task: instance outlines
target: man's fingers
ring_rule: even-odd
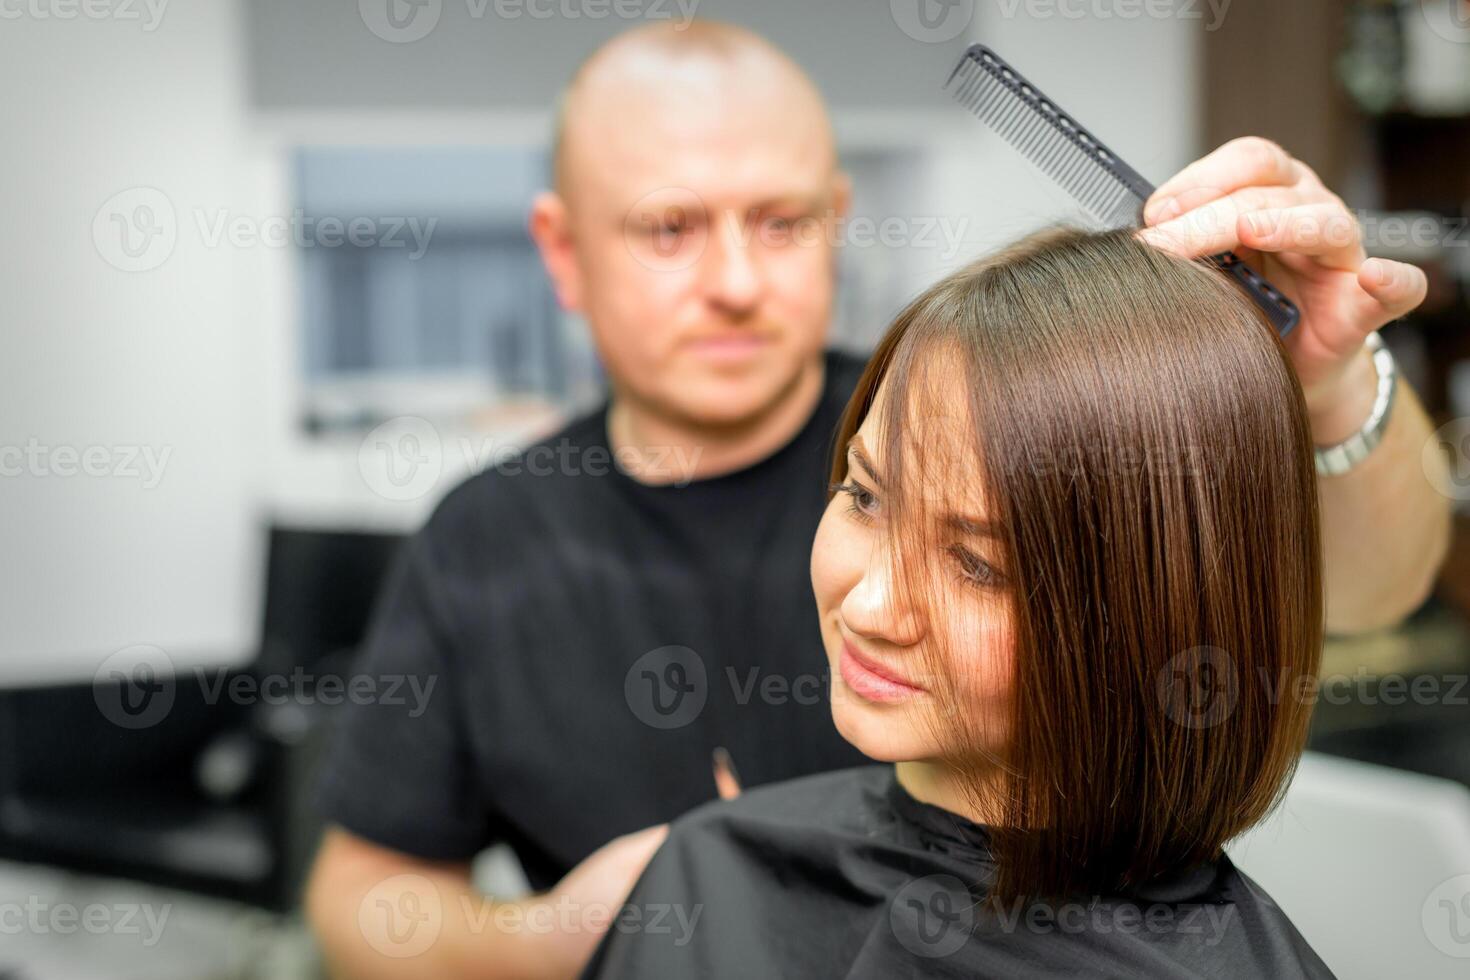
[[[1159,187],[1149,199],[1144,210],[1144,221],[1150,225],[1166,221],[1246,187],[1255,186],[1290,186],[1312,172],[1277,144],[1259,137],[1244,137],[1231,141],[1186,167]]]
[[[1230,249],[1241,243],[1238,233],[1239,218],[1243,214],[1256,211],[1282,209],[1297,203],[1299,198],[1290,188],[1270,186],[1250,186],[1190,211],[1182,216],[1145,229],[1144,239],[1187,257],[1213,254]]]
[[[1417,267],[1409,264],[1381,258],[1373,258],[1366,261],[1358,271],[1358,281],[1366,295],[1359,298],[1362,309],[1359,321],[1371,323],[1370,331],[1407,314],[1420,305],[1426,297],[1428,285],[1425,273]]]
[[[1242,244],[1263,252],[1293,252],[1311,256],[1321,265],[1344,271],[1356,271],[1365,260],[1361,228],[1355,216],[1344,207],[1336,203],[1302,205],[1294,207],[1266,209],[1245,214],[1239,224],[1239,239]]]
[[[719,797],[725,800],[734,799],[741,794],[742,789],[732,758],[727,750],[722,747],[717,747],[713,753],[713,767],[714,779]]]
[[[1240,214],[1253,207],[1279,206],[1289,200],[1290,191],[1283,188],[1250,188],[1195,209],[1181,216],[1141,230],[1140,237],[1145,241],[1187,258],[1216,254],[1241,245],[1238,230]]]
[[[1290,199],[1290,193],[1254,187],[1179,218],[1140,231],[1138,235],[1144,241],[1191,259],[1242,247],[1260,253],[1280,253],[1308,257],[1317,265],[1344,271],[1356,271],[1365,259],[1361,230],[1356,218],[1340,202],[1271,207],[1272,203]],[[1238,206],[1243,202],[1248,205],[1265,204],[1260,208]]]
[[[649,856],[661,846],[667,836],[669,828],[667,823],[653,826],[625,835],[619,839],[629,851],[635,854],[643,853]]]

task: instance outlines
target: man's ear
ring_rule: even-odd
[[[835,217],[845,217],[848,213],[851,204],[852,184],[850,177],[844,170],[834,170],[832,177],[832,211]]]
[[[580,269],[578,265],[570,225],[570,218],[565,201],[556,192],[541,191],[533,200],[528,221],[528,231],[536,245],[561,307],[569,311],[580,311],[582,286]]]

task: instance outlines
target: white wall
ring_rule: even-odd
[[[1047,5],[979,0],[972,39],[985,42],[1156,186],[1200,154],[1199,92],[1201,21],[1181,18],[1077,19],[1046,15]],[[972,232],[966,237],[977,253],[999,246],[1040,225],[1079,214],[1070,199],[1015,150],[958,108],[951,122],[955,129],[952,148],[940,155],[925,207],[972,216]],[[1206,4],[1176,6],[1208,11]],[[974,255],[960,255],[955,265]],[[1043,16],[1027,16],[1028,9]]]
[[[0,445],[9,452],[0,491],[0,681],[90,675],[104,655],[133,643],[157,643],[177,659],[226,656],[249,639],[254,622],[250,479],[260,440],[249,409],[253,329],[240,302],[249,295],[252,256],[206,245],[194,226],[193,211],[237,207],[235,169],[245,120],[239,32],[233,3],[180,2],[165,6],[157,22],[141,2],[124,8],[142,20],[38,17],[16,4],[0,26],[0,132],[5,133],[0,158],[0,317],[5,339],[0,364]],[[93,220],[113,195],[141,187],[163,191],[175,211],[176,246],[156,268],[132,272],[119,270],[118,230],[104,212],[96,239]],[[100,475],[68,474],[84,460],[50,459],[38,468],[14,454],[28,447],[72,447]],[[129,476],[129,452],[147,448],[167,462],[151,476]],[[115,207],[126,218],[141,199],[134,190]],[[157,238],[144,263],[160,258],[167,238]]]
[[[355,5],[259,0],[238,11],[233,3],[154,0],[163,6],[160,22],[23,17],[0,22],[0,122],[6,135],[0,163],[0,296],[5,345],[0,361],[0,449],[132,446],[170,454],[156,487],[130,476],[0,475],[0,680],[87,676],[108,653],[138,643],[156,644],[177,661],[244,657],[253,645],[259,602],[257,521],[269,509],[334,523],[413,524],[432,500],[387,505],[362,483],[355,446],[313,447],[296,435],[297,358],[296,285],[286,249],[208,244],[198,222],[221,214],[256,220],[288,212],[291,198],[284,151],[295,141],[359,143],[525,141],[543,138],[551,94],[577,59],[622,22],[466,19],[467,0],[443,0],[441,25],[421,42],[392,45],[369,33]],[[1159,180],[1196,154],[1197,21],[1047,18],[1045,6],[978,0],[963,32],[936,44],[904,34],[887,1],[702,0],[698,12],[762,28],[811,70],[832,103],[840,137],[848,143],[925,142],[938,148],[930,174],[916,175],[911,215],[966,216],[965,247],[953,256],[930,251],[915,269],[916,285],[1065,211],[1067,201],[1013,152],[948,101],[938,87],[967,41],[983,37],[1151,179]],[[161,189],[174,207],[176,242],[166,261],[144,272],[115,268],[117,231],[104,211],[100,239],[94,241],[93,220],[110,196],[137,186]]]

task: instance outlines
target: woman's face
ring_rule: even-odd
[[[880,383],[871,411],[846,449],[846,477],[826,509],[814,540],[811,573],[832,680],[832,710],[839,733],[866,755],[880,761],[940,760],[956,750],[941,734],[965,731],[964,745],[1000,753],[1008,726],[1005,714],[1011,674],[1008,587],[998,541],[988,524],[968,418],[922,411],[914,398],[903,435],[906,493],[924,495],[922,540],[919,554],[903,554],[904,563],[917,573],[911,590],[897,590],[887,528],[883,418],[890,380]],[[965,384],[958,368],[930,367],[924,382]],[[908,601],[903,592],[911,591],[925,600]],[[945,718],[950,711],[964,712],[964,718]],[[935,697],[948,686],[953,697]]]

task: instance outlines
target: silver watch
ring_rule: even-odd
[[[1316,470],[1319,475],[1333,476],[1347,473],[1361,463],[1379,443],[1387,427],[1397,387],[1397,369],[1391,354],[1375,331],[1366,337],[1365,345],[1372,353],[1372,360],[1377,376],[1376,394],[1369,417],[1362,427],[1343,441],[1330,447],[1315,447],[1314,453]]]

